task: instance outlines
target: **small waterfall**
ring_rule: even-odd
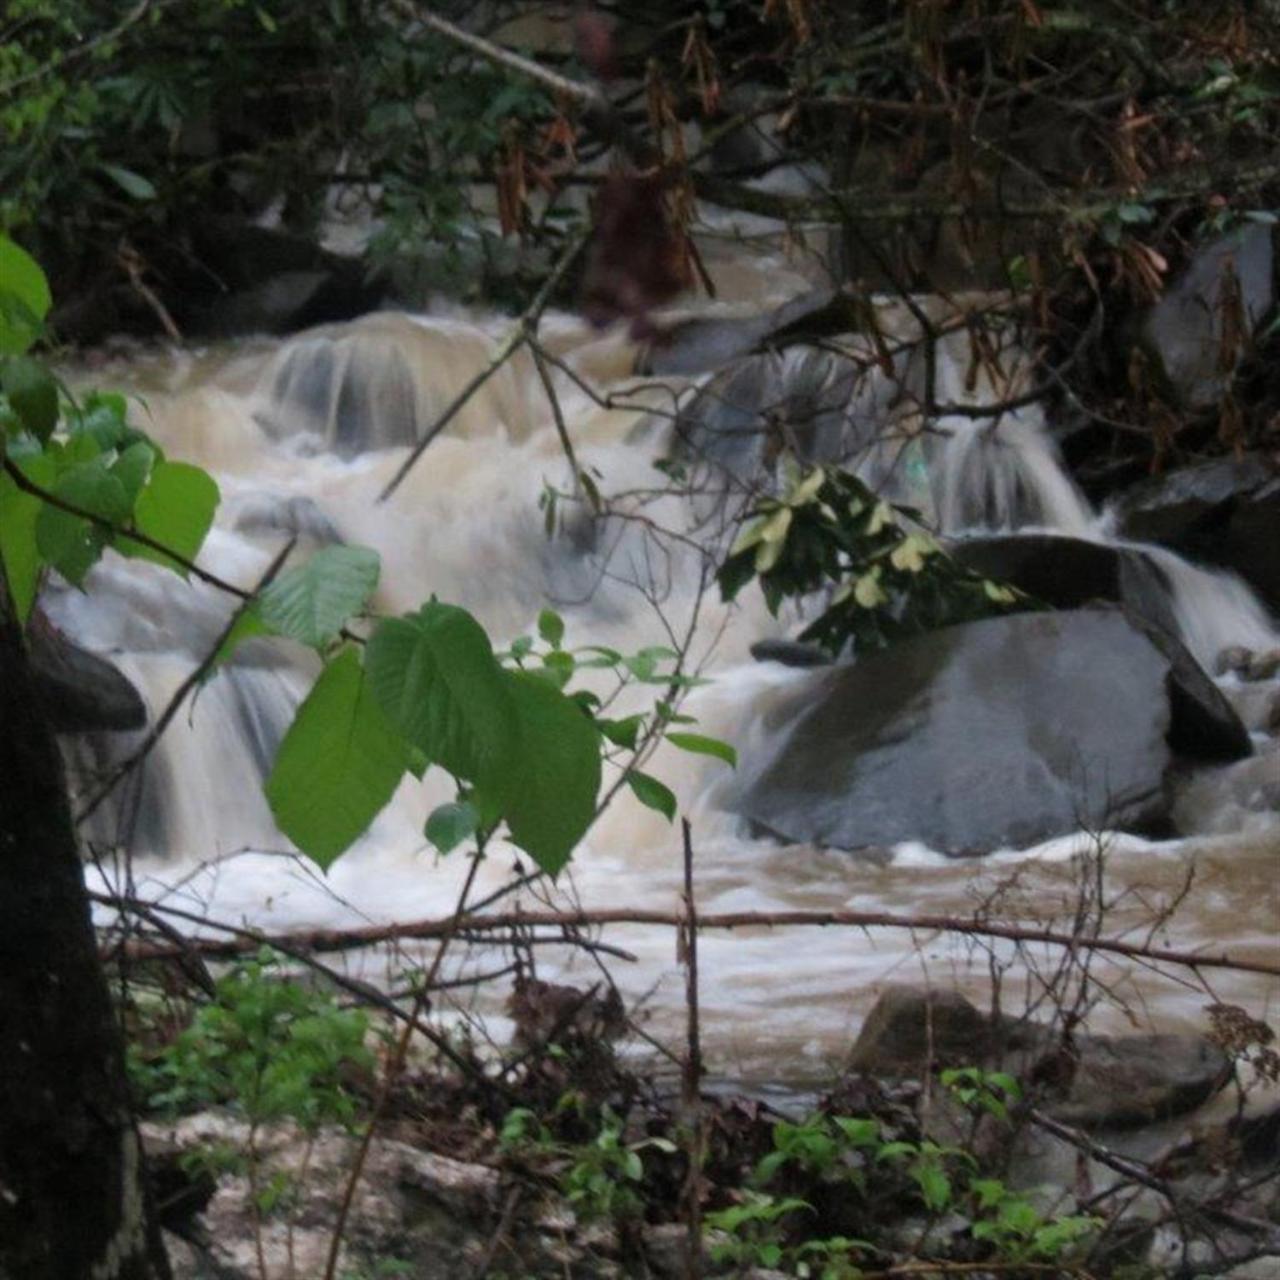
[[[646,380],[633,376],[637,350],[622,334],[596,334],[571,317],[548,317],[543,339],[561,363],[551,374],[579,457],[603,493],[630,495],[617,517],[593,526],[566,497],[557,534],[548,538],[538,500],[549,489],[572,490],[547,395],[527,355],[516,358],[489,381],[427,451],[389,504],[376,499],[413,442],[487,363],[508,321],[380,315],[273,345],[252,344],[171,370],[138,369],[150,429],[172,454],[214,470],[225,499],[201,563],[250,587],[288,536],[300,536],[298,555],[335,540],[374,547],[384,562],[375,608],[395,614],[434,594],[472,610],[500,644],[529,629],[548,602],[566,616],[569,643],[633,650],[693,632],[693,658],[715,682],[689,699],[700,730],[750,745],[799,676],[774,664],[747,664],[750,643],[785,631],[753,590],[728,609],[708,585],[709,557],[692,544],[726,536],[727,496],[739,504],[768,471],[780,442],[796,441],[813,457],[841,457],[888,497],[912,506],[942,534],[1033,531],[1115,543],[1065,471],[1038,405],[920,420],[919,363],[906,344],[890,378],[864,348],[858,361],[809,347],[749,356],[717,375]],[[432,860],[421,836],[423,815],[449,792],[445,781],[409,782],[374,829],[322,879],[286,858],[260,791],[273,751],[316,670],[315,658],[277,642],[249,649],[211,678],[167,729],[134,786],[94,820],[95,840],[130,839],[142,875],[180,881],[210,914],[289,926],[428,915],[451,910],[464,866]],[[695,823],[704,910],[855,905],[969,911],[973,871],[915,851],[900,870],[870,867],[824,851],[777,848],[749,836],[721,803],[739,782],[723,767],[664,746],[647,768],[673,786]],[[108,554],[83,593],[49,592],[45,607],[66,632],[117,662],[157,714],[226,624],[232,602],[204,585]],[[708,1017],[738,1018],[743,1000],[784,1019],[775,1052],[840,1037],[849,1023],[847,990],[911,955],[908,944],[850,936],[784,959],[770,939],[707,940]],[[592,832],[569,881],[585,902],[669,905],[680,892],[675,838],[664,820],[623,794]],[[1278,642],[1266,614],[1237,579],[1146,547],[1168,583],[1173,613],[1189,647],[1208,666],[1228,643],[1264,649]],[[973,368],[966,333],[951,334],[936,348],[936,402],[985,410],[1017,394],[1022,381]],[[83,741],[72,749],[82,794],[136,748],[138,734]],[[642,991],[669,970],[669,934],[630,930],[624,944],[641,958],[629,982]],[[682,459],[718,478],[691,495],[669,492],[664,467]],[[481,871],[482,893],[503,882],[511,861],[495,855]],[[1241,915],[1261,911],[1257,876],[1239,883]],[[1150,874],[1146,843],[1122,846],[1138,877]],[[615,714],[646,709],[650,689],[626,694]],[[241,850],[255,851],[196,873],[194,864]]]

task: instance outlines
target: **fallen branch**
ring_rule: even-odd
[[[836,927],[899,929],[918,932],[937,932],[1080,949],[1194,969],[1224,969],[1280,977],[1280,964],[1228,955],[1148,946],[1134,942],[1076,935],[1040,927],[997,923],[961,917],[932,915],[900,915],[886,912],[793,910],[774,912],[735,912],[698,915],[699,931],[750,928]],[[457,922],[451,917],[396,924],[314,930],[278,935],[253,933],[250,938],[192,940],[191,949],[210,959],[230,959],[266,946],[286,945],[316,952],[343,950],[395,941],[442,937],[460,929],[471,935],[535,928],[587,929],[610,925],[656,925],[682,929],[688,921],[684,913],[633,909],[600,909],[571,911],[527,910],[480,916],[472,914]],[[127,943],[124,954],[132,958],[176,958],[186,952],[167,943]],[[95,900],[117,906],[115,898],[96,894]],[[215,928],[227,927],[202,921]]]

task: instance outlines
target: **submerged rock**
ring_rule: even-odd
[[[1067,613],[1013,615],[949,628],[909,640],[886,652],[807,677],[773,724],[768,744],[742,760],[739,811],[758,828],[784,840],[852,849],[916,839],[954,855],[1029,844],[1086,827],[1116,826],[1131,830],[1158,830],[1168,817],[1163,778],[1171,757],[1166,738],[1171,714],[1164,686],[1170,665],[1148,638],[1116,611],[1086,610]]]

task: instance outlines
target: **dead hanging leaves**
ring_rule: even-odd
[[[581,308],[592,324],[604,325],[619,319],[628,319],[637,337],[650,331],[649,316],[654,309],[670,301],[692,283],[684,232],[673,223],[668,206],[669,193],[667,177],[660,169],[610,174],[601,186],[594,207],[594,232],[588,252]]]
[[[629,168],[609,175],[600,188],[593,211],[594,228],[583,285],[583,312],[592,323],[603,325],[619,319],[629,319],[634,336],[646,336],[651,332],[650,313],[691,286],[695,278],[695,256],[689,229],[695,211],[695,197],[689,177],[683,131],[672,95],[655,63],[649,63],[645,99],[655,154],[654,163],[644,168]]]

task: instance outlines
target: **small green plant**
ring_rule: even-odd
[[[964,1067],[945,1070],[940,1075],[941,1082],[961,1105],[974,1112],[983,1112],[1002,1121],[1008,1120],[1010,1106],[1020,1100],[1023,1092],[1016,1078],[1006,1072],[990,1071],[977,1067]]]
[[[1081,1241],[1096,1232],[1102,1222],[1100,1218],[1084,1215],[1071,1215],[1045,1218],[1024,1195],[1011,1191],[999,1179],[974,1179],[967,1188],[980,1218],[972,1224],[971,1233],[975,1239],[990,1243],[1000,1261],[1016,1264],[1032,1262],[1047,1263],[1062,1261]]]
[[[860,651],[886,647],[900,638],[957,623],[1040,606],[1013,588],[986,579],[954,561],[920,525],[918,512],[883,501],[855,476],[835,466],[816,466],[804,471],[788,453],[782,458],[783,493],[761,498],[752,509],[717,576],[724,599],[731,601],[748,582],[757,577],[770,611],[776,614],[782,603],[824,590],[831,592],[826,610],[799,635],[836,654],[852,642]]]
[[[797,1125],[783,1120],[775,1124],[772,1135],[774,1150],[759,1160],[754,1173],[754,1181],[759,1185],[766,1185],[785,1167],[789,1166],[806,1175],[823,1179],[850,1180],[861,1184],[864,1154],[881,1146],[880,1123],[874,1119],[819,1115],[810,1117]]]
[[[197,1011],[190,1025],[170,1044],[148,1060],[135,1050],[130,1061],[135,1081],[150,1108],[171,1113],[212,1105],[229,1105],[255,1126],[290,1118],[310,1132],[327,1123],[352,1124],[360,1107],[343,1074],[351,1069],[371,1069],[374,1060],[365,1043],[370,1023],[361,1011],[339,1009],[330,996],[280,977],[278,959],[265,948],[254,960],[242,964],[217,982],[215,999]]]
[[[794,1197],[779,1198],[749,1189],[743,1191],[741,1202],[704,1215],[704,1224],[710,1231],[724,1233],[723,1239],[711,1239],[708,1252],[716,1264],[740,1267],[759,1266],[774,1269],[782,1263],[786,1252],[783,1240],[785,1219],[795,1214],[813,1210],[807,1201]]]
[[[529,1108],[514,1108],[507,1113],[499,1135],[500,1147],[509,1154],[547,1163],[562,1193],[584,1219],[620,1221],[637,1218],[645,1206],[640,1187],[645,1177],[644,1152],[652,1150],[674,1155],[678,1147],[667,1138],[655,1137],[626,1142],[622,1120],[605,1106],[596,1135],[584,1144],[558,1142],[542,1119]],[[557,1110],[566,1110],[578,1106],[576,1095],[566,1094]]]

